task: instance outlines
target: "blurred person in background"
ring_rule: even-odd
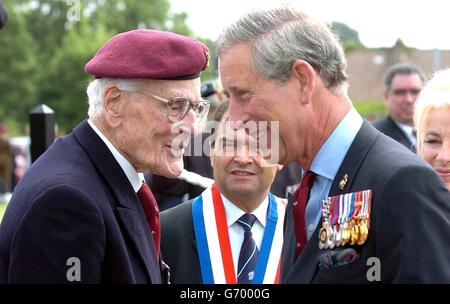
[[[413,152],[416,152],[416,137],[413,120],[414,106],[417,98],[425,82],[425,76],[421,69],[416,65],[408,63],[398,63],[389,68],[384,77],[384,83],[385,87],[384,96],[384,101],[389,113],[386,117],[374,122],[373,125],[380,131],[386,135],[394,139],[405,146]]]
[[[0,193],[11,192],[11,179],[13,175],[13,152],[7,132],[7,126],[4,124],[0,124]]]
[[[437,72],[424,88],[420,94],[415,109],[414,118],[415,126],[417,130],[417,153],[432,166],[443,180],[450,191],[450,69],[448,69]]]
[[[226,113],[217,128],[212,132],[210,161],[213,168],[214,184],[193,200],[161,213],[162,237],[162,253],[171,267],[171,279],[173,283],[186,284],[265,283],[278,283],[278,273],[283,237],[283,224],[286,202],[268,192],[277,172],[283,166],[266,163],[262,155],[252,148],[256,139],[242,129],[236,130],[230,127]]]
[[[211,105],[210,110],[208,116],[208,121],[212,120],[215,115],[215,112],[218,107],[227,99],[226,97],[222,92],[222,88],[221,83],[219,79],[213,79],[215,80],[210,80],[202,82],[201,89],[202,97],[210,101],[211,101]]]

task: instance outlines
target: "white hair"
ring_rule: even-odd
[[[101,79],[96,79],[89,83],[87,89],[88,101],[89,105],[88,114],[89,118],[93,118],[98,116],[102,113],[103,109],[102,103],[103,101],[103,96],[106,88],[111,85],[115,85],[119,90],[132,92],[137,90],[143,83],[144,79],[123,79],[103,78],[99,78]]]
[[[450,106],[450,68],[436,72],[433,77],[422,90],[415,104],[414,121],[417,132],[417,151],[420,156],[422,149],[422,143],[424,136],[425,130],[424,130],[428,115],[432,110]]]

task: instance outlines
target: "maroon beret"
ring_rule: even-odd
[[[111,78],[138,79],[193,79],[200,76],[200,72],[206,68],[209,62],[209,52],[207,47],[202,43],[195,39],[170,32],[144,29],[138,29],[118,34],[105,43],[96,53],[94,57],[85,65],[85,72],[100,78],[104,77]]]

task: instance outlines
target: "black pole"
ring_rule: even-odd
[[[46,105],[42,104],[31,110],[29,114],[30,128],[31,148],[30,146],[31,157],[31,161],[34,162],[40,155],[44,153],[47,148],[53,143],[55,136],[55,126],[54,111]]]

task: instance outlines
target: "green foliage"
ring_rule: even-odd
[[[381,117],[387,114],[387,110],[385,106],[383,101],[371,101],[367,100],[365,101],[353,101],[353,104],[357,111],[364,117],[369,120],[373,120]]]
[[[210,56],[209,65],[202,73],[201,77],[202,81],[210,80],[212,79],[216,79],[219,77],[218,72],[217,60],[216,53],[216,47],[215,42],[209,39],[205,39],[200,37],[196,37],[196,40],[197,39],[203,43],[209,48],[210,52]]]
[[[17,0],[5,2],[9,18],[7,25],[0,31],[0,122],[6,122],[10,126],[11,134],[23,133],[28,120],[28,112],[38,104],[45,103],[56,111],[56,121],[63,132],[68,132],[80,121],[86,117],[87,105],[86,86],[93,79],[84,72],[84,65],[93,55],[100,45],[117,33],[137,28],[148,28],[173,31],[181,34],[192,35],[192,30],[186,25],[187,13],[171,13],[169,0],[154,0],[150,1],[134,0],[83,0],[77,1],[55,0]],[[69,19],[67,15],[77,9],[79,20],[75,21]],[[213,71],[211,66],[204,74],[205,79],[213,78]],[[210,40],[205,43],[214,47]]]
[[[330,26],[332,31],[338,36],[343,46],[345,51],[364,48],[364,45],[361,43],[358,32],[345,24],[340,22],[334,21],[333,21]]]
[[[119,33],[137,28],[148,28],[164,30],[168,29],[166,25],[169,21],[169,11],[170,5],[167,0],[154,0],[150,1],[134,0],[85,0],[85,13],[91,26],[95,27],[99,25],[106,27],[108,29],[112,29]],[[88,12],[88,8],[92,8],[93,12]]]
[[[56,118],[62,133],[66,133],[82,120],[87,117],[87,111],[88,107],[86,91],[87,84],[94,79],[84,72],[84,65],[92,56],[101,45],[113,35],[100,27],[95,33],[90,33],[86,23],[80,22],[75,25],[65,36],[60,47],[55,53],[48,63],[48,69],[43,76],[40,92],[40,100],[44,100],[47,105],[55,110]],[[59,83],[64,85],[54,85]]]
[[[14,11],[8,10],[9,20],[6,27],[0,33],[0,100],[0,121],[4,121],[7,118],[16,118],[23,122],[25,121],[30,107],[37,101],[37,88],[35,84],[38,77],[38,67],[36,55],[38,49],[34,40],[27,30],[24,16],[15,14]]]

